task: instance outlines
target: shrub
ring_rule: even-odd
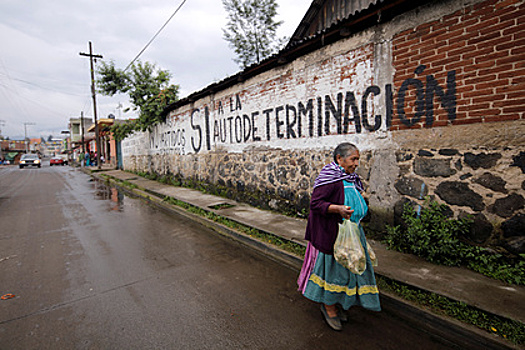
[[[405,205],[402,217],[404,226],[387,226],[387,232],[385,236],[385,242],[389,248],[395,250],[416,255],[423,258],[432,263],[449,266],[458,266],[462,265],[489,277],[501,280],[512,284],[523,285],[525,281],[525,262],[522,257],[509,258],[499,254],[492,254],[485,248],[470,245],[464,242],[459,238],[464,236],[469,232],[472,222],[471,218],[453,219],[446,217],[446,206],[433,201],[426,203],[418,215],[409,204]]]

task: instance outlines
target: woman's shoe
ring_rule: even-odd
[[[337,331],[341,331],[342,329],[342,325],[339,317],[338,316],[334,317],[329,317],[324,304],[321,304],[321,310],[324,317],[328,325],[333,329]]]
[[[337,307],[337,314],[341,322],[348,322],[348,318],[347,311],[343,309],[339,304]]]

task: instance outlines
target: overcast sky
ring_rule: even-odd
[[[92,41],[95,54],[103,55],[105,61],[114,61],[117,67],[125,68],[176,10],[183,0],[32,0],[28,1],[12,0],[1,0],[0,6],[0,134],[15,139],[23,139],[27,129],[27,137],[60,136],[60,132],[67,129],[69,118],[79,117],[82,110],[85,117],[92,117],[93,111],[90,89],[89,57],[79,56],[79,52],[89,53],[88,42]],[[172,74],[172,83],[180,85],[182,98],[241,70],[233,60],[235,55],[221,35],[227,21],[227,15],[220,0],[188,0],[145,52],[141,55],[140,60],[154,63]],[[279,36],[291,36],[312,2],[308,0],[279,0],[278,19],[284,21],[279,30]],[[134,116],[132,112],[125,113],[121,110],[129,106],[128,96],[116,96],[112,98],[97,95],[98,118],[113,114],[119,119],[126,119]],[[125,107],[119,109],[119,102]]]

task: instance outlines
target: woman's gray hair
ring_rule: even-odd
[[[335,148],[333,156],[335,162],[337,163],[337,155],[339,155],[343,158],[358,150],[356,146],[355,145],[351,143],[346,142],[340,144]]]

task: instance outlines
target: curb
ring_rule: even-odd
[[[383,311],[409,324],[415,328],[422,330],[449,346],[460,349],[485,349],[489,350],[518,349],[524,348],[505,341],[496,335],[488,333],[474,326],[466,324],[452,318],[435,314],[431,311],[412,304],[390,293],[381,292],[380,297]],[[100,181],[107,182],[133,197],[141,199],[167,213],[177,213],[217,232],[219,237],[236,242],[253,250],[257,253],[273,260],[299,272],[302,265],[302,258],[226,226],[188,211],[173,204],[167,203],[163,200],[166,196],[151,190],[137,188],[131,189],[121,184],[119,180],[107,175],[107,179],[97,172],[82,171]]]

